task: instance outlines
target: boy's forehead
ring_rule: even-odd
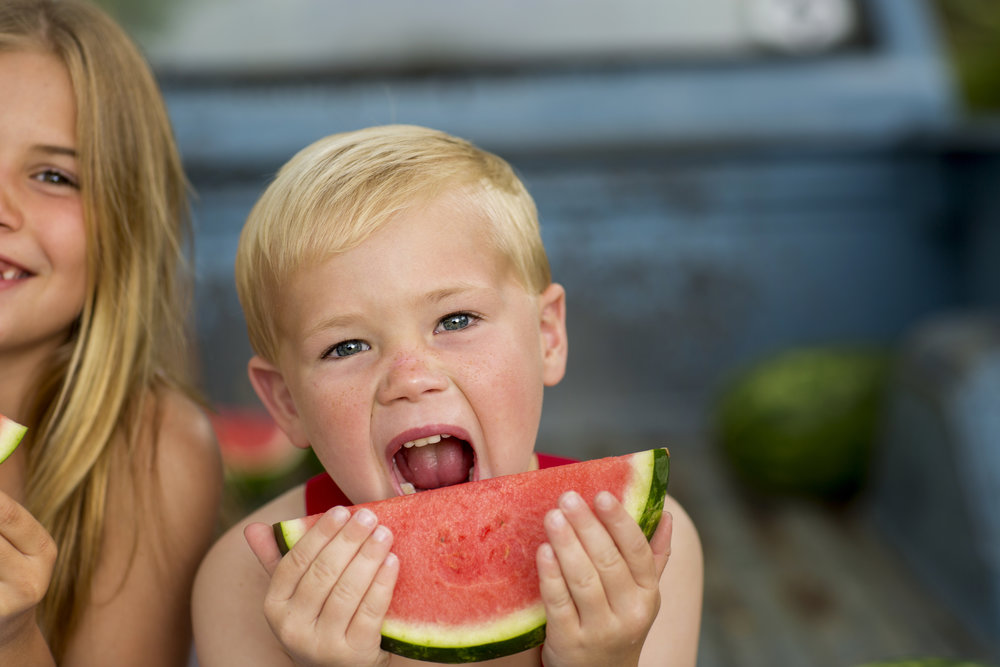
[[[440,191],[417,193],[404,204],[397,205],[365,215],[331,213],[318,219],[314,245],[304,247],[295,272],[307,271],[325,263],[338,260],[368,249],[371,245],[382,242],[385,235],[405,236],[409,227],[419,227],[421,236],[440,234],[463,233],[464,239],[473,241],[485,251],[498,251],[496,224],[480,197],[464,188],[451,188]],[[447,237],[440,240],[447,246]]]
[[[512,276],[514,264],[497,242],[492,222],[484,211],[476,207],[465,206],[444,197],[396,213],[364,236],[353,240],[350,245],[314,246],[277,284],[273,294],[277,314],[291,315],[300,299],[331,291],[355,293],[363,292],[376,273],[405,274],[408,266],[421,274],[432,273],[445,279],[449,276],[462,276],[468,272],[488,268],[504,281]],[[403,293],[415,290],[417,285],[401,282],[385,285],[389,291]]]

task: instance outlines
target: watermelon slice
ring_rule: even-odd
[[[18,445],[26,432],[27,428],[0,414],[0,463],[6,460]]]
[[[220,448],[227,475],[240,481],[245,480],[249,481],[277,479],[287,474],[301,462],[307,451],[294,446],[267,413],[256,409],[225,406],[219,408],[217,413],[210,417]]]
[[[541,645],[545,635],[545,616],[539,590],[535,557],[538,546],[545,540],[543,519],[564,491],[575,490],[590,503],[601,489],[614,493],[650,539],[662,514],[669,474],[669,452],[663,448],[434,489],[351,507],[369,507],[394,534],[393,550],[400,559],[400,570],[393,598],[382,628],[382,648],[409,658],[445,663],[467,663],[500,657]],[[274,532],[281,552],[286,553],[322,515],[318,514],[274,524]]]

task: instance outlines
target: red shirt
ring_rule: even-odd
[[[326,472],[316,475],[305,482],[305,502],[307,515],[317,514],[337,505],[349,506],[354,504],[349,499]],[[538,463],[540,469],[548,468],[577,462],[573,459],[538,453]]]

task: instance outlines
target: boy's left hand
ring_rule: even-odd
[[[578,494],[569,491],[560,498],[559,507],[546,514],[545,525],[548,541],[539,547],[537,558],[541,595],[546,608],[547,626],[542,662],[548,667],[563,665],[636,665],[649,629],[657,615],[660,604],[659,579],[669,558],[672,523],[672,516],[665,512],[650,542],[613,494],[602,492],[595,497],[593,512]]]

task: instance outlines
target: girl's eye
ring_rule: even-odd
[[[473,314],[463,312],[451,314],[441,319],[437,331],[455,331],[464,329],[475,323],[479,318]]]
[[[369,344],[360,340],[354,339],[338,343],[329,348],[322,356],[325,358],[333,357],[338,358],[351,356],[364,351],[372,349]]]
[[[78,184],[75,180],[63,172],[53,169],[45,169],[34,176],[35,180],[49,184],[77,188]]]

